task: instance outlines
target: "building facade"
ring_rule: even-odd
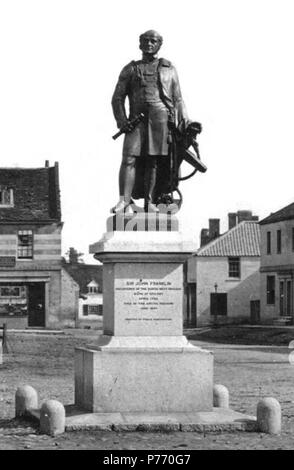
[[[214,323],[229,323],[250,321],[252,314],[252,308],[253,302],[259,302],[260,232],[258,222],[245,220],[239,223],[226,232],[201,247],[193,257],[188,261],[187,276],[187,284],[189,291],[187,296],[188,300],[187,316],[186,325],[199,326]],[[194,305],[194,318],[191,306]]]
[[[78,308],[78,300],[76,291],[73,296],[66,291],[66,284],[71,283],[73,290],[77,289],[73,280],[66,279],[66,275],[62,275],[61,250],[61,233],[62,229],[58,167],[57,162],[52,168],[47,161],[44,168],[0,168],[0,322],[7,324],[8,328],[21,327],[51,327],[74,326]],[[71,307],[65,310],[66,298]]]
[[[267,322],[271,322],[276,319],[283,323],[293,323],[294,314],[293,303],[294,256],[294,203],[272,214],[260,222],[261,234],[261,265],[260,269],[261,279],[260,299],[261,301],[261,316],[263,321]]]
[[[85,264],[77,261],[73,262],[64,263],[64,268],[73,280],[74,279],[78,286],[79,286],[78,313],[76,324],[77,328],[99,328],[102,326],[103,316],[103,303],[102,284],[103,278],[102,269],[102,265],[96,264]]]

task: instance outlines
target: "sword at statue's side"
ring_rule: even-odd
[[[121,128],[116,134],[112,136],[112,139],[116,139],[122,135],[124,133],[131,130],[132,131],[144,118],[144,114],[142,113],[138,114],[140,115],[135,116],[132,120],[128,121],[126,125]]]

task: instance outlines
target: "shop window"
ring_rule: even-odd
[[[20,287],[10,286],[3,286],[5,287],[0,287],[0,296],[3,297],[20,297]]]

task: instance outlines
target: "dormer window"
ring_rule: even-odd
[[[0,187],[0,208],[7,207],[12,207],[14,204],[13,193],[13,189],[1,186]]]
[[[98,293],[99,286],[97,282],[93,280],[87,285],[88,291],[88,293],[91,294]]]

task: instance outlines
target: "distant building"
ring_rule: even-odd
[[[238,224],[238,216],[234,218],[235,225],[233,225],[231,214],[229,214],[229,223],[230,229],[222,235],[218,233],[211,241],[202,245],[194,256],[189,259],[187,267],[187,282],[186,287],[187,299],[185,325],[190,326],[199,326],[213,322],[224,323],[250,321],[253,302],[258,302],[259,298],[260,236],[260,229],[256,220],[258,216],[253,216],[255,220],[241,220]],[[219,219],[210,219],[218,222],[214,227],[219,227]],[[248,218],[250,212],[246,210]]]
[[[276,319],[281,323],[293,323],[294,312],[293,305],[294,254],[294,202],[278,211],[271,214],[260,222],[261,234],[261,265],[260,269],[261,277],[260,295],[261,305],[261,314],[262,320],[271,322]]]
[[[61,233],[63,224],[61,219],[58,164],[50,168],[47,161],[44,168],[0,168],[0,323],[7,323],[8,328],[19,327],[51,327],[74,326],[78,307],[78,287],[62,268],[61,261]]]
[[[79,306],[76,326],[81,328],[86,327],[102,326],[103,304],[102,283],[103,279],[102,270],[102,265],[95,264],[91,265],[77,262],[78,263],[65,263],[64,268],[79,286]]]
[[[209,221],[209,228],[202,228],[200,236],[200,247],[202,247],[220,236],[220,219],[211,218]],[[252,215],[252,211],[246,210],[241,210],[234,213],[228,213],[228,231],[240,223],[244,221],[258,221],[260,217]]]

